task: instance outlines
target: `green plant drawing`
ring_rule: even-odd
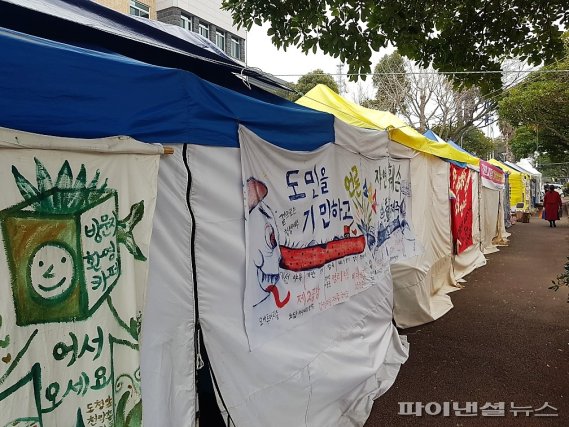
[[[96,171],[91,180],[87,180],[87,171],[83,163],[75,179],[69,163],[66,159],[58,172],[55,182],[41,161],[35,158],[36,185],[32,184],[14,165],[12,171],[17,187],[24,201],[0,212],[0,218],[10,273],[17,325],[22,326],[40,323],[77,321],[90,317],[111,293],[121,274],[120,244],[137,260],[145,262],[146,258],[134,240],[133,229],[144,216],[144,201],[133,204],[127,217],[122,220],[118,220],[118,194],[116,190],[108,188],[108,179],[100,184],[100,170]]]
[[[41,367],[39,363],[34,363],[29,372],[15,383],[5,390],[0,391],[0,407],[2,407],[3,401],[16,393],[25,401],[30,399],[30,407],[24,405],[25,416],[20,416],[5,424],[4,427],[11,427],[15,426],[22,427],[43,427],[40,391],[42,382],[41,375]],[[33,407],[36,413],[34,416],[26,412]]]
[[[10,336],[8,333],[4,338],[0,338],[0,348],[4,349],[8,347],[10,343]],[[3,321],[2,322],[2,317],[0,314],[0,326],[1,328]]]
[[[114,414],[114,427],[140,427],[142,424],[142,402],[140,384],[141,380],[139,367],[133,372],[126,366],[121,366],[121,360],[128,359],[129,352],[139,350],[138,343],[135,343],[110,336],[111,348],[111,354],[113,382],[113,399],[115,403]]]
[[[140,398],[134,405],[128,412],[126,407],[129,400],[131,396],[131,392],[127,390],[123,393],[118,402],[116,410],[115,427],[139,427],[142,423],[142,402]]]

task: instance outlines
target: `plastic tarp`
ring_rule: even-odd
[[[0,26],[24,33],[72,45],[116,53],[154,65],[187,70],[207,80],[241,92],[251,92],[259,95],[265,92],[257,88],[247,89],[242,83],[241,76],[247,76],[273,87],[282,88],[284,87],[269,75],[255,69],[250,69],[226,55],[210,41],[196,33],[184,30],[178,27],[156,21],[132,17],[118,12],[89,0],[0,0]]]
[[[298,100],[296,102],[301,105],[320,111],[331,113],[343,121],[358,127],[383,130],[387,130],[392,140],[420,152],[434,155],[440,157],[477,166],[479,161],[468,153],[457,150],[443,142],[435,142],[421,134],[396,116],[388,112],[369,109],[358,105],[343,98],[324,85],[319,84]]]
[[[203,80],[189,72],[150,65],[112,53],[99,52],[42,39],[0,28],[0,54],[3,58],[0,68],[0,126],[41,134],[85,138],[95,138],[119,135],[128,135],[140,141],[167,144],[190,143],[238,147],[237,128],[239,123],[245,125],[260,136],[288,149],[312,150],[334,139],[333,116],[286,103],[279,106],[243,95]],[[292,129],[296,131],[295,138],[290,138]]]

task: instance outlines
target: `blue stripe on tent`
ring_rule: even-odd
[[[436,133],[429,129],[430,130],[425,131],[423,135],[429,139],[438,142],[445,142],[442,138],[439,137]],[[457,166],[462,168],[466,168],[468,164],[449,159],[443,159],[446,161]],[[455,148],[458,148],[455,143],[449,140],[447,143],[448,144],[452,142],[451,146],[455,146]],[[460,151],[467,152],[461,148],[459,148]]]
[[[307,109],[300,109],[293,103],[274,104],[261,101],[205,81],[186,71],[150,65],[112,53],[100,52],[63,44],[0,28],[0,126],[41,134],[83,138],[96,138],[117,135],[127,135],[144,142],[169,144],[188,143],[215,146],[238,147],[237,127],[242,123],[263,138],[278,146],[292,150],[312,150],[334,140],[334,119],[332,115]]]

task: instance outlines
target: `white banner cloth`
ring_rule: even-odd
[[[245,267],[245,228],[240,148],[188,145],[187,163],[191,178],[189,188],[189,204],[194,216],[195,245],[192,249],[195,258],[198,306],[205,345],[224,401],[234,425],[252,427],[280,427],[363,426],[375,399],[393,384],[401,363],[407,358],[407,345],[398,334],[392,320],[393,305],[391,281],[372,286],[341,304],[336,305],[263,345],[250,350],[244,322]],[[184,388],[179,377],[187,378],[185,372],[175,369],[171,374],[168,368],[161,377],[166,382],[172,382],[171,375],[176,377],[167,402],[180,407],[188,405],[186,399],[190,394],[191,377]],[[163,347],[163,360],[170,358],[177,362],[187,354],[186,360],[191,360],[191,353],[174,344],[178,339]],[[361,143],[363,147],[387,147],[386,132],[374,131],[373,145]],[[337,125],[346,127],[355,137],[341,140],[359,149],[359,129],[335,121]],[[186,233],[172,234],[176,247],[184,247],[188,241]],[[190,419],[175,418],[183,424],[173,421],[159,425],[192,426]],[[182,299],[171,299],[167,302],[183,311],[187,303]],[[182,227],[179,216],[175,215],[169,227]],[[180,339],[190,333],[180,325]],[[153,370],[160,371],[163,365],[158,363]],[[341,139],[336,132],[337,144]]]
[[[0,216],[3,249],[0,253],[0,416],[0,425],[95,426],[142,425],[142,410],[140,388],[139,335],[147,272],[147,260],[156,195],[156,181],[161,147],[139,143],[127,138],[111,138],[100,140],[80,140],[50,137],[0,130],[0,180],[3,186],[0,196]]]
[[[379,283],[390,281],[389,264],[415,255],[419,252],[410,223],[410,197],[409,160],[369,159],[335,144],[329,144],[313,152],[291,152],[269,144],[242,126],[240,132],[241,156],[246,222],[246,288],[244,301],[246,326],[251,347],[259,345],[289,329]]]
[[[490,189],[499,190],[503,190],[505,186],[505,180],[504,173],[501,169],[494,165],[485,161],[481,160],[479,165],[480,175],[482,186]]]

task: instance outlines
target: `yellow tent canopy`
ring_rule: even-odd
[[[517,207],[518,203],[523,203],[523,210],[525,211],[529,210],[529,202],[526,197],[525,178],[522,173],[514,169],[495,159],[492,159],[488,162],[499,167],[504,171],[509,173],[510,199],[510,205],[513,207]]]
[[[447,143],[433,141],[424,136],[396,116],[388,112],[369,109],[346,100],[323,84],[319,84],[296,102],[301,105],[320,111],[332,114],[339,119],[347,123],[358,127],[388,131],[391,140],[418,151],[439,157],[477,166],[479,165],[479,159],[469,154],[456,149]]]

